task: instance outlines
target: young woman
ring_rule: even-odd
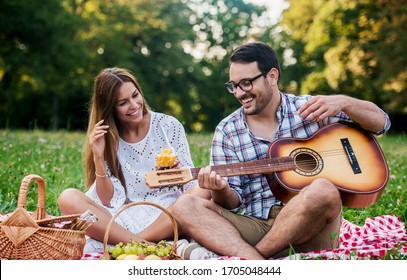
[[[194,192],[205,197],[204,191],[195,188],[196,182],[191,182],[183,186],[182,190],[178,191],[167,192],[149,188],[144,181],[145,172],[156,170],[156,155],[165,148],[173,148],[178,157],[178,167],[193,167],[188,144],[183,126],[178,120],[171,116],[151,111],[145,99],[141,88],[136,79],[128,70],[119,68],[103,69],[95,79],[90,112],[84,155],[86,182],[87,191],[84,193],[76,189],[67,189],[60,196],[58,200],[59,207],[64,214],[84,213],[88,209],[98,216],[98,221],[85,232],[90,238],[86,241],[85,252],[103,251],[103,240],[106,228],[113,215],[125,205],[130,202],[141,201],[147,201],[155,203],[167,208],[184,192]],[[125,243],[131,240],[157,242],[157,239],[172,238],[173,229],[170,220],[157,207],[136,205],[125,210],[115,219],[109,233],[109,244]],[[149,228],[142,236],[137,233]],[[148,228],[155,220],[163,222],[156,222],[152,227]]]

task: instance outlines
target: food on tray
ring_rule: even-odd
[[[156,158],[156,165],[158,170],[162,169],[166,169],[170,168],[174,166],[177,159],[176,155],[173,153],[171,149],[167,148],[166,148],[161,151],[161,152]]]

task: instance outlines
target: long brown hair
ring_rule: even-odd
[[[89,117],[85,147],[83,156],[85,168],[86,190],[92,185],[96,178],[95,173],[95,166],[93,158],[93,153],[89,143],[89,136],[93,129],[96,123],[103,119],[105,124],[109,126],[108,133],[105,134],[105,152],[104,156],[110,168],[112,175],[119,179],[125,188],[125,180],[122,172],[120,163],[117,157],[117,152],[119,144],[120,132],[120,126],[114,114],[114,109],[120,89],[123,83],[128,82],[132,82],[140,93],[143,99],[143,114],[146,115],[150,109],[145,99],[141,88],[136,78],[132,75],[130,71],[122,68],[110,68],[104,69],[95,77],[93,92],[89,109]]]

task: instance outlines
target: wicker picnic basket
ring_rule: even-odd
[[[184,259],[180,256],[176,254],[176,251],[178,239],[178,229],[177,224],[175,219],[169,211],[165,208],[157,204],[149,202],[144,201],[142,202],[132,202],[124,206],[113,216],[108,224],[108,225],[105,232],[103,245],[104,251],[104,259],[109,261],[110,257],[108,250],[107,245],[110,229],[117,216],[122,212],[128,208],[133,206],[140,205],[149,205],[158,208],[166,214],[170,219],[172,223],[174,232],[173,245],[172,255],[173,255],[175,260],[180,260]]]
[[[40,176],[32,174],[25,177],[22,181],[18,197],[17,207],[12,213],[8,214],[6,219],[1,222],[0,227],[0,258],[5,259],[38,260],[71,260],[80,259],[83,253],[85,242],[85,232],[76,230],[60,228],[54,225],[58,223],[68,222],[76,219],[81,215],[71,215],[56,217],[52,217],[45,212],[45,182]],[[26,211],[26,203],[29,183],[34,179],[38,185],[38,194],[37,209],[32,212]]]

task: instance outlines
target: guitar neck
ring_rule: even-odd
[[[271,158],[260,160],[256,160],[245,162],[211,166],[212,170],[217,172],[222,177],[227,177],[243,175],[258,174],[271,174],[275,172],[290,170],[294,170],[296,168],[293,157],[285,157]],[[198,179],[198,174],[201,168],[200,166],[196,168],[184,169],[176,169],[162,170],[146,173],[145,180],[148,187],[153,188],[167,186],[172,186],[181,185],[193,180]]]
[[[294,161],[292,157],[286,156],[288,157],[281,157],[272,159],[268,159],[256,160],[245,162],[220,165],[211,166],[211,170],[215,171],[222,177],[228,177],[244,175],[259,174],[271,174],[275,172],[290,170],[294,170],[296,167]],[[197,179],[201,167],[196,168],[191,168],[190,171],[193,179]]]

